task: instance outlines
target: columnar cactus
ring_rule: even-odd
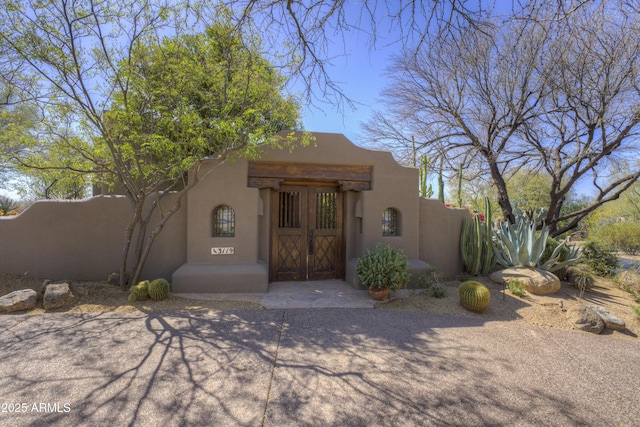
[[[459,297],[461,306],[468,310],[479,313],[484,312],[490,301],[490,292],[488,288],[479,282],[473,281],[462,282],[459,288]]]
[[[492,211],[489,199],[485,197],[485,222],[481,222],[480,215],[476,215],[473,219],[465,219],[463,225],[460,241],[460,247],[463,263],[467,272],[473,276],[480,274],[484,275],[488,274],[495,265],[497,260],[493,247]]]
[[[148,293],[151,299],[156,300],[162,300],[168,297],[170,289],[169,283],[164,279],[160,278],[153,281],[148,285]]]

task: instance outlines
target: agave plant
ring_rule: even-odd
[[[12,211],[16,208],[17,204],[15,201],[10,198],[4,196],[0,196],[0,215],[3,216],[7,215],[10,211]]]
[[[494,243],[494,251],[498,263],[506,268],[519,266],[543,269],[552,272],[576,262],[580,256],[580,251],[574,247],[569,247],[569,253],[565,261],[558,262],[566,245],[566,240],[556,247],[546,262],[541,263],[549,233],[548,227],[544,224],[541,230],[537,232],[537,218],[529,218],[523,215],[516,215],[516,222],[512,224],[506,221],[499,224]]]

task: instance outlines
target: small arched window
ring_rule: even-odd
[[[212,227],[212,237],[234,237],[235,233],[235,212],[229,205],[219,205],[213,210]]]
[[[382,215],[382,236],[400,236],[399,217],[399,212],[394,208],[389,207],[385,210]]]

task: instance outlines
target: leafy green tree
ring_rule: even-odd
[[[137,281],[155,239],[179,207],[186,192],[203,178],[196,164],[203,158],[214,154],[221,159],[251,155],[264,143],[280,145],[287,143],[272,137],[275,131],[297,127],[298,105],[280,95],[283,82],[277,71],[259,54],[258,40],[243,36],[232,23],[224,21],[227,11],[218,8],[205,34],[193,35],[193,28],[201,28],[200,3],[164,2],[131,2],[120,0],[93,2],[9,1],[0,11],[0,46],[8,59],[0,64],[2,76],[12,75],[12,70],[21,69],[25,78],[8,79],[16,92],[27,94],[37,105],[50,129],[57,129],[56,120],[69,125],[63,138],[50,138],[51,143],[82,157],[86,162],[77,172],[98,175],[123,190],[131,203],[132,215],[125,232],[120,270],[122,284]],[[172,202],[165,202],[169,190],[178,190]],[[154,212],[159,219],[153,229],[148,228]],[[186,182],[186,173],[191,168],[195,171]]]
[[[35,127],[37,122],[34,109],[32,105],[22,104],[14,104],[7,90],[0,90],[0,136],[0,178],[5,184],[17,175],[15,162],[11,160],[26,150],[26,148],[32,145],[34,138],[30,131]]]
[[[5,189],[13,190],[27,198],[64,199],[77,199],[87,196],[91,179],[88,174],[91,170],[91,166],[87,160],[85,153],[92,149],[88,143],[74,135],[68,123],[64,126],[53,120],[42,121],[33,102],[20,102],[16,101],[9,105],[0,106],[0,166],[0,177],[3,181]],[[55,117],[55,113],[48,116]]]
[[[137,223],[139,228],[136,245],[144,250],[135,254],[134,277],[138,276],[159,227],[147,234],[143,232],[149,224],[152,212],[143,210],[144,199],[165,190],[184,187],[178,194],[182,195],[202,178],[196,174],[193,182],[186,181],[186,173],[202,159],[215,155],[219,158],[256,155],[261,143],[271,141],[276,132],[285,129],[293,129],[297,126],[298,106],[293,100],[280,94],[284,81],[268,62],[247,47],[242,39],[236,36],[232,25],[221,23],[208,28],[204,34],[182,36],[170,39],[164,38],[159,45],[138,45],[134,51],[130,63],[123,67],[129,84],[128,90],[117,92],[106,115],[108,137],[101,141],[101,148],[111,153],[121,163],[128,165],[125,175],[115,168],[114,175],[119,174],[119,181],[132,199],[136,198],[138,213]],[[168,219],[180,205],[176,205],[164,214]],[[123,265],[121,273],[127,270]]]

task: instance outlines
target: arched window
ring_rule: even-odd
[[[385,210],[382,215],[382,236],[400,236],[399,217],[399,212],[394,208],[389,207]]]
[[[229,205],[219,205],[213,210],[212,219],[212,237],[234,237],[235,233],[235,212]]]

